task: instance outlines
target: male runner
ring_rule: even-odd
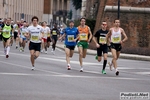
[[[111,71],[112,69],[112,64],[114,66],[116,73],[117,77],[119,74],[119,72],[117,66],[118,68],[117,63],[117,61],[119,57],[121,49],[122,49],[122,44],[128,39],[125,32],[120,26],[120,20],[119,19],[115,19],[114,22],[114,27],[110,28],[110,30],[109,31],[106,39],[110,41],[111,44],[110,45],[111,50],[113,58],[111,62],[110,64],[109,62],[110,68]],[[124,39],[122,39],[122,34],[124,37]]]
[[[67,66],[68,70],[71,70],[70,59],[71,56],[72,58],[74,51],[75,47],[77,43],[76,42],[78,38],[78,33],[79,33],[77,28],[75,26],[74,28],[74,23],[71,19],[69,26],[70,27],[68,27],[64,30],[64,34],[59,38],[61,40],[65,35],[65,46],[66,58]]]
[[[11,24],[11,19],[9,18],[7,18],[6,23],[7,24],[3,24],[0,29],[0,30],[2,33],[2,37],[4,49],[4,53],[6,56],[7,59],[9,57],[10,45],[11,31],[13,31],[13,26]]]
[[[27,30],[26,22],[24,22],[22,27],[20,29],[20,52],[24,52],[24,50],[26,43],[26,37],[24,36]]]
[[[81,18],[80,20],[80,24],[82,25],[78,26],[79,36],[79,40],[77,46],[78,46],[79,56],[80,67],[81,66],[80,72],[83,72],[83,62],[82,58],[85,58],[86,56],[88,46],[90,41],[92,37],[92,34],[90,29],[86,24],[85,26],[86,20],[85,18]],[[89,39],[88,37],[89,35]]]
[[[46,55],[47,53],[47,39],[50,34],[50,29],[51,28],[47,27],[47,22],[45,20],[43,23],[42,21],[42,25],[44,32],[44,37],[42,39],[42,46],[41,53],[45,51]],[[45,49],[45,50],[44,51],[44,49]]]
[[[96,45],[97,49],[97,57],[96,57],[99,62],[100,62],[102,57],[102,52],[104,57],[103,65],[102,74],[106,74],[105,69],[107,62],[107,57],[108,49],[106,41],[106,36],[108,32],[106,28],[107,28],[107,24],[104,20],[101,25],[102,29],[98,30],[94,36],[93,40]]]
[[[52,47],[52,53],[55,54],[55,50],[58,37],[58,36],[60,33],[58,29],[56,24],[54,24],[54,28],[51,30],[52,38],[52,44],[53,42]]]
[[[31,22],[32,20],[32,25],[27,28],[27,31],[25,35],[27,37],[31,36],[30,37],[30,41],[29,48],[31,57],[30,58],[32,66],[32,70],[34,70],[35,66],[35,60],[39,55],[40,53],[41,43],[43,36],[44,32],[42,27],[39,25],[38,26],[38,21],[39,21],[38,17],[34,16],[33,18],[32,16]]]
[[[18,47],[19,43],[19,39],[20,27],[20,21],[17,21],[16,24],[13,25],[14,29],[14,39],[16,43],[16,50]]]

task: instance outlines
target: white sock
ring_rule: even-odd
[[[116,72],[118,71],[117,67],[116,70],[115,68]]]
[[[6,55],[8,55],[10,50],[10,47],[8,45]]]
[[[70,64],[67,65],[70,66]]]

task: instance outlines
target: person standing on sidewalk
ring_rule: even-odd
[[[64,30],[64,34],[59,38],[59,40],[63,39],[64,36],[65,38],[65,46],[66,58],[67,66],[68,70],[71,70],[70,59],[71,56],[72,58],[76,44],[76,42],[78,38],[78,33],[79,33],[77,28],[75,27],[74,26],[74,22],[71,20],[69,23],[69,27],[68,27]]]
[[[80,24],[82,25],[78,26],[79,36],[79,40],[77,44],[79,53],[79,59],[80,65],[81,67],[80,72],[83,72],[83,59],[81,59],[86,57],[87,50],[89,43],[92,38],[92,34],[90,29],[86,24],[85,26],[86,20],[85,18],[81,18],[80,20]]]
[[[94,43],[95,43],[97,48],[97,52],[96,59],[100,62],[102,57],[102,53],[103,53],[104,61],[103,60],[103,65],[102,74],[106,74],[105,69],[107,62],[107,57],[108,49],[106,40],[106,36],[108,32],[109,31],[105,28],[107,28],[107,24],[104,20],[101,25],[102,29],[98,30],[95,34],[93,38]]]
[[[3,24],[0,29],[0,32],[2,32],[2,37],[4,49],[4,53],[6,56],[7,59],[9,57],[10,45],[11,31],[13,31],[13,26],[11,24],[11,19],[9,18],[7,18],[6,23],[7,24]]]
[[[60,32],[57,27],[57,24],[54,24],[54,28],[51,30],[52,38],[52,44],[53,42],[52,47],[52,51],[50,51],[54,54],[55,54],[55,50],[58,37],[58,36],[60,33]]]
[[[32,25],[28,27],[25,35],[26,37],[30,37],[30,43],[29,44],[30,56],[31,54],[30,58],[32,66],[32,70],[34,70],[35,66],[34,67],[35,61],[35,60],[39,55],[40,53],[41,43],[43,36],[44,32],[43,28],[39,25],[38,24],[38,19],[39,21],[38,17],[34,16],[31,20],[33,25]]]
[[[114,66],[116,73],[115,73],[117,77],[119,75],[118,66],[117,65],[117,61],[120,55],[120,52],[122,48],[122,45],[128,38],[125,32],[120,26],[120,20],[119,19],[115,19],[114,22],[114,27],[110,28],[110,29],[106,37],[107,41],[108,39],[110,43],[110,46],[113,58],[111,62],[109,63],[110,69],[111,71],[112,69],[112,64]],[[122,39],[122,34],[124,37],[124,39]]]

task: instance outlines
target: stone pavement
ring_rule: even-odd
[[[121,53],[120,56],[120,58],[127,59],[136,60],[149,61],[150,61],[150,56],[137,55],[133,54],[129,54]],[[57,42],[57,46],[56,44],[57,48],[59,48],[64,50],[64,46],[63,42]],[[88,49],[87,52],[87,54],[94,55],[96,55],[97,51],[96,53],[96,50],[94,50]],[[77,45],[74,51],[76,53],[78,53],[78,50]],[[112,56],[111,52],[108,52],[108,57],[112,57]]]

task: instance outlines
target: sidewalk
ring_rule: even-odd
[[[121,53],[120,56],[120,58],[126,59],[137,60],[146,61],[150,61],[150,56],[146,56],[131,54],[127,54]],[[64,50],[64,46],[63,42],[57,42],[57,46],[56,44],[57,48],[61,48],[60,49]],[[96,55],[97,51],[96,53],[96,50],[92,50],[88,49],[87,52],[87,54],[92,55]],[[78,53],[78,50],[77,45],[74,51],[76,53]],[[112,57],[112,56],[111,52],[108,52],[108,57]]]

